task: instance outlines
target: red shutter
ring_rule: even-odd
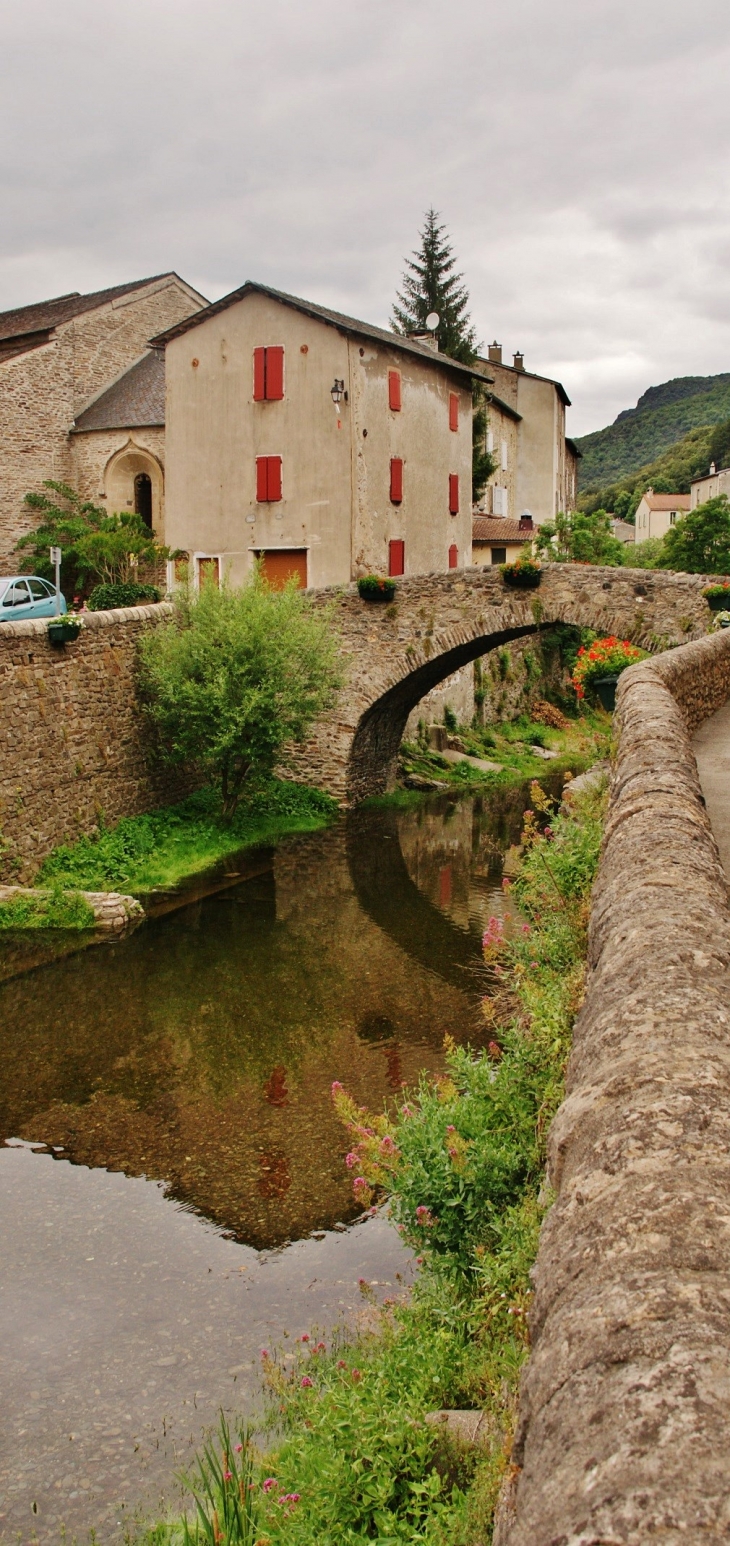
[[[459,478],[458,474],[449,474],[449,512],[454,515],[459,513]]]
[[[394,539],[389,542],[389,577],[395,577],[403,575],[405,570],[405,544],[403,540],[399,539]]]
[[[400,373],[396,370],[389,370],[388,377],[389,406],[392,411],[401,411],[401,378]]]
[[[458,549],[455,543],[449,547],[449,568],[454,569],[458,567]]]
[[[278,456],[270,456],[266,458],[268,466],[267,478],[268,484],[268,490],[267,497],[269,501],[280,501],[282,497],[282,458]]]
[[[403,498],[403,460],[400,458],[392,458],[390,462],[390,499],[392,503],[397,504],[401,503]]]
[[[266,349],[266,372],[265,395],[267,400],[278,400],[284,398],[284,348],[280,346],[271,346]]]
[[[264,456],[256,457],[256,497],[258,502],[264,502],[268,500],[268,458]]]
[[[253,361],[253,395],[254,401],[263,401],[266,395],[265,358],[266,352],[263,347],[254,348]]]
[[[458,431],[459,425],[459,398],[457,393],[450,393],[449,398],[449,427],[451,431]]]

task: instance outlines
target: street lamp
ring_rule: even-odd
[[[344,380],[335,378],[334,383],[331,389],[331,396],[336,410],[339,411],[339,406],[343,397],[347,401],[347,394],[344,389],[345,385]]]

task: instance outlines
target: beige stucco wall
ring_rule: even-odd
[[[528,509],[538,524],[553,519],[558,510],[574,508],[575,500],[574,458],[567,453],[565,445],[565,407],[554,381],[490,361],[487,368],[493,379],[493,390],[502,400],[519,412],[522,417],[517,429],[518,452],[515,488],[515,510],[510,512],[514,519]]]
[[[48,345],[0,363],[0,562],[8,562],[18,538],[33,525],[33,517],[23,504],[24,495],[49,479],[73,481],[74,455],[69,431],[75,416],[144,352],[150,337],[199,309],[203,300],[174,275],[62,324]]]
[[[471,394],[460,389],[461,422],[458,434],[448,429],[448,394],[457,389],[451,376],[394,349],[346,339],[336,329],[263,295],[251,294],[166,345],[166,540],[171,547],[223,556],[225,571],[235,584],[251,569],[257,549],[303,547],[308,550],[308,584],[316,586],[345,582],[372,569],[387,573],[389,540],[404,538],[407,574],[448,567],[448,546],[455,541],[463,564],[470,556]],[[253,349],[273,345],[285,347],[285,396],[280,402],[252,402]],[[256,499],[256,457],[282,455],[282,501],[260,505]],[[404,459],[404,501],[398,507],[389,500],[390,456]],[[399,368],[402,378],[402,410],[395,414],[388,409],[387,369]],[[448,513],[448,472],[460,475],[461,509],[457,518]],[[335,377],[344,381],[348,399],[336,413],[330,392]]]
[[[500,545],[495,538],[494,542],[482,542],[472,541],[472,564],[479,567],[492,566],[491,554],[492,548]],[[508,542],[503,546],[506,546],[506,563],[512,563],[522,556],[529,556],[531,552],[531,543],[512,543]]]
[[[165,431],[162,426],[129,430],[92,431],[74,434],[71,438],[72,485],[83,497],[104,505],[109,512],[134,510],[134,479],[137,473],[145,472],[150,476],[152,487],[153,527],[160,540],[164,542],[164,477]]]
[[[635,543],[638,544],[652,538],[659,538],[664,536],[675,522],[671,520],[672,511],[651,509],[645,497],[642,498],[636,510],[635,523]],[[678,505],[675,512],[677,521],[687,512]]]
[[[504,412],[495,402],[487,404],[487,446],[497,461],[497,467],[489,480],[483,496],[475,507],[486,514],[501,514],[512,520],[519,518],[520,512],[517,508],[517,479],[519,422]],[[506,508],[498,510],[494,492],[496,487],[507,489]],[[506,449],[506,459],[502,454],[503,445]],[[507,461],[507,467],[503,467],[503,460]]]
[[[690,508],[694,509],[699,505],[722,494],[730,495],[730,469],[722,469],[716,473],[692,483],[690,497],[691,502]]]

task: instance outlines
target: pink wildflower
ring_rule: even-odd
[[[527,935],[531,932],[530,925],[526,923],[521,926],[523,935]]]
[[[340,1359],[337,1363],[337,1369],[345,1369],[347,1366],[344,1360]]]
[[[380,1148],[382,1154],[391,1154],[395,1152],[396,1146],[392,1136],[386,1134],[381,1141]]]
[[[306,1343],[310,1341],[310,1337],[308,1333],[304,1333],[301,1337],[302,1343]]]
[[[276,1479],[272,1477],[267,1477],[263,1483],[263,1489],[266,1494],[270,1493],[277,1484]]]
[[[266,1349],[262,1349],[260,1355],[262,1360],[268,1360],[270,1357],[270,1352]]]
[[[320,1352],[326,1351],[326,1345],[324,1341],[321,1341],[316,1344],[314,1351],[319,1353]]]
[[[433,1227],[435,1221],[430,1208],[424,1205],[419,1205],[416,1209],[416,1219],[418,1224],[422,1227],[426,1228]]]
[[[302,1388],[311,1388],[313,1385],[312,1379],[305,1375],[301,1380],[300,1384]]]
[[[369,1203],[371,1193],[367,1181],[364,1177],[357,1177],[353,1182],[353,1192],[356,1199],[366,1205]]]
[[[286,1500],[293,1504],[297,1504],[300,1500],[300,1494],[296,1493],[291,1493],[286,1495]]]
[[[223,1472],[223,1480],[227,1482],[228,1481],[232,1480],[232,1472],[228,1470]]]
[[[240,1443],[235,1445],[235,1452],[237,1453],[241,1453],[243,1449],[243,1444]]]
[[[348,1169],[352,1169],[356,1163],[358,1158],[357,1154],[351,1151],[345,1157],[345,1163]]]
[[[331,1094],[332,1098],[341,1093],[343,1093],[344,1089],[343,1085],[338,1081],[333,1081],[331,1088]]]
[[[351,1374],[352,1380],[356,1383],[360,1381],[361,1377],[361,1371],[356,1368],[352,1368]]]

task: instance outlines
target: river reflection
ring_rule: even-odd
[[[480,1046],[484,1032],[479,1007],[480,936],[488,914],[501,908],[501,853],[519,834],[526,793],[512,790],[490,798],[436,799],[408,809],[359,810],[330,830],[285,841],[271,856],[271,868],[251,880],[145,924],[122,942],[72,954],[6,981],[0,989],[0,1138],[16,1137],[53,1146],[72,1162],[162,1180],[171,1196],[199,1212],[240,1242],[267,1249],[355,1216],[344,1160],[345,1135],[333,1116],[329,1090],[338,1078],[363,1105],[379,1108],[422,1071],[442,1068],[444,1035]]]

